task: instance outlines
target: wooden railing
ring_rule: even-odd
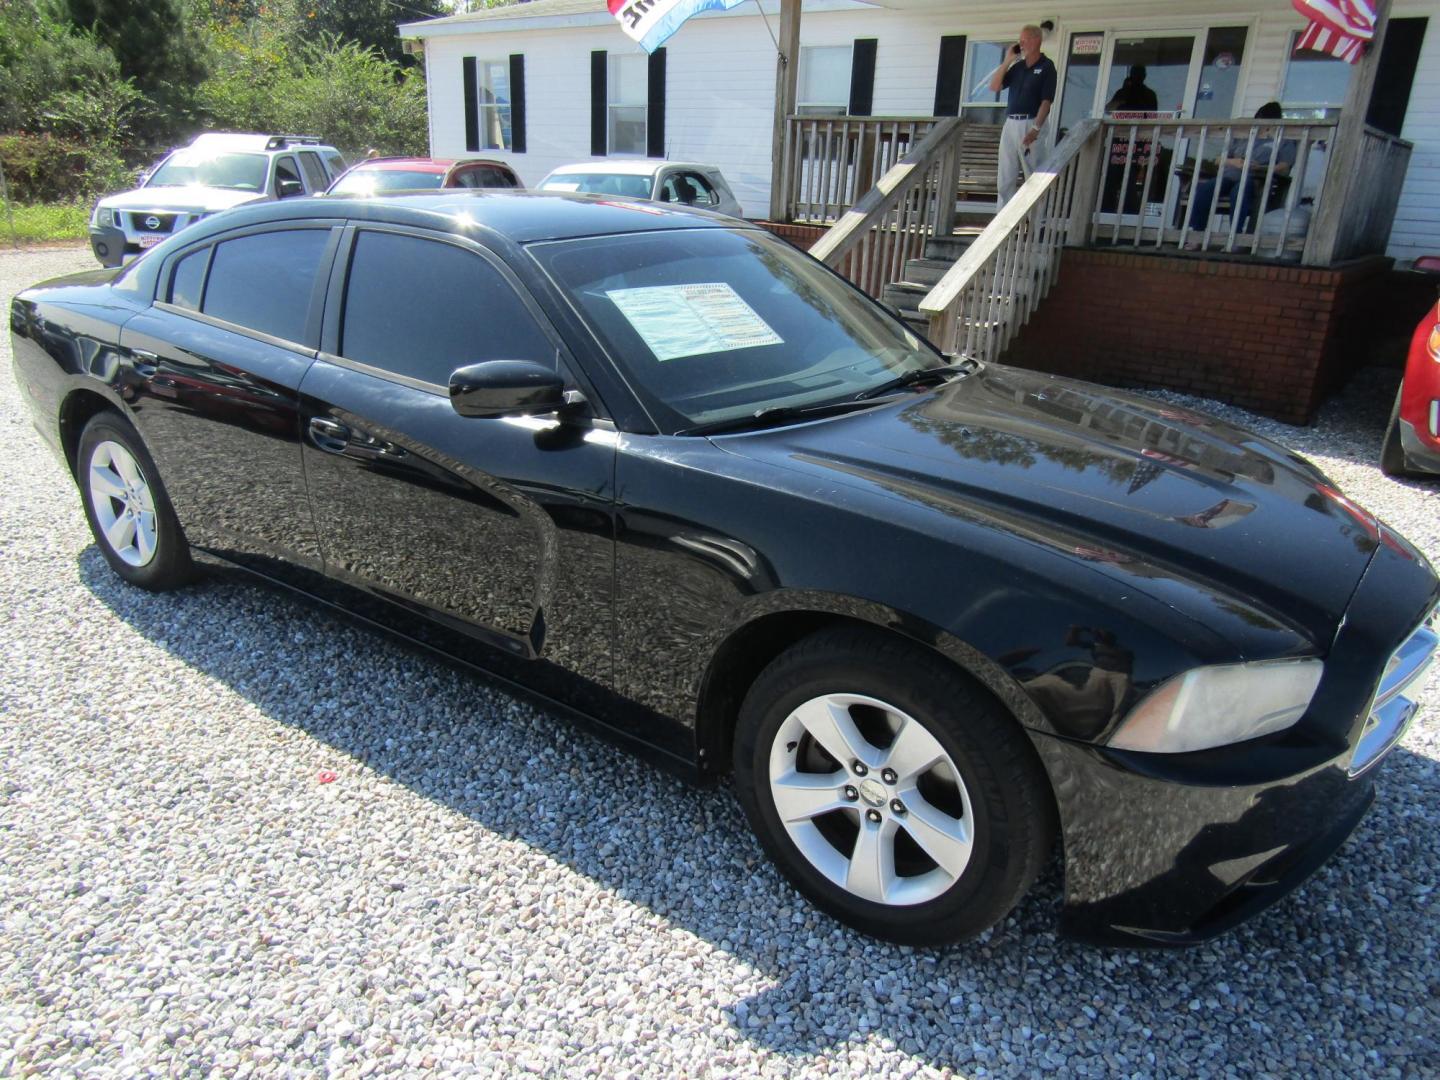
[[[1100,173],[1101,122],[1087,119],[1074,127],[918,306],[930,322],[929,339],[943,350],[990,361],[1000,355],[1049,290],[1058,273],[1061,251],[1068,242],[1084,242]]]
[[[1367,125],[1364,130],[1352,195],[1341,216],[1333,249],[1328,252],[1314,252],[1315,265],[1323,265],[1354,257],[1383,251],[1387,245],[1412,151],[1412,144]]]
[[[931,131],[938,119],[929,117],[822,117],[794,115],[787,118],[784,171],[787,219],[791,222],[830,224],[838,220]]]
[[[943,118],[810,248],[810,254],[848,277],[871,296],[878,298],[887,284],[899,280],[906,262],[921,255],[926,240],[937,235],[947,235],[953,230],[957,185],[957,166],[970,125],[955,118]]]
[[[1101,180],[1095,195],[1092,243],[1152,250],[1183,249],[1244,254],[1267,258],[1299,257],[1305,248],[1311,220],[1322,204],[1329,145],[1335,133],[1336,121],[1156,120],[1105,120]]]

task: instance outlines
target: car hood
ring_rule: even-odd
[[[1232,599],[1302,631],[1318,648],[1328,647],[1350,597],[1375,551],[1383,542],[1410,559],[1420,555],[1344,496],[1316,469],[1296,455],[1250,432],[1184,408],[1046,375],[991,365],[944,388],[867,412],[715,440],[727,450],[807,474],[830,489],[837,481],[882,490],[922,514],[928,510],[983,523],[1087,561],[1172,604],[1194,594],[1192,583],[1205,583],[1207,594]]]
[[[203,186],[186,186],[182,187],[147,187],[104,197],[98,205],[111,209],[147,209],[188,212],[215,212],[264,198],[264,193]]]

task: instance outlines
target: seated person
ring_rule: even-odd
[[[1296,140],[1261,137],[1257,134],[1250,152],[1250,175],[1245,179],[1239,200],[1239,232],[1250,232],[1257,190],[1269,170],[1273,156],[1275,176],[1287,176],[1294,165],[1297,154]],[[1196,186],[1191,205],[1189,229],[1203,231],[1219,184],[1219,198],[1233,198],[1236,188],[1241,185],[1248,140],[1247,136],[1234,139],[1228,149],[1219,176],[1200,181]],[[1271,101],[1260,107],[1255,114],[1255,120],[1279,120],[1283,116],[1279,102]],[[1187,247],[1198,248],[1199,240],[1187,241]]]

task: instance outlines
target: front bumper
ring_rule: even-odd
[[[1440,450],[1435,449],[1435,439],[1425,439],[1411,422],[1402,416],[1398,421],[1401,447],[1408,467],[1412,469],[1440,473]],[[1430,404],[1430,424],[1440,429],[1440,422],[1435,415],[1440,412],[1440,404],[1433,400]]]
[[[1060,812],[1065,854],[1066,898],[1059,929],[1067,936],[1099,945],[1176,946],[1207,941],[1281,899],[1314,872],[1344,843],[1374,800],[1374,768],[1396,745],[1415,710],[1410,707],[1376,744],[1376,706],[1395,700],[1376,693],[1393,655],[1422,632],[1418,628],[1440,600],[1440,584],[1426,562],[1401,539],[1380,546],[1355,593],[1326,660],[1326,672],[1306,719],[1291,731],[1243,745],[1180,755],[1154,755],[1118,751],[1039,733],[1031,734],[1049,775]],[[1423,683],[1422,674],[1402,692],[1415,695]]]
[[[93,253],[102,266],[113,267],[121,265],[126,255],[127,239],[123,230],[112,226],[92,226],[88,230]]]

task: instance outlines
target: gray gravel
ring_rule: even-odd
[[[119,585],[90,541],[73,488],[20,415],[6,337],[0,356],[0,423],[12,493],[0,503],[0,657],[0,1075],[468,1073],[677,1077],[776,1075],[1415,1075],[1440,1071],[1440,933],[1435,889],[1440,860],[1440,710],[1431,704],[1380,774],[1378,803],[1346,849],[1290,900],[1214,944],[1178,954],[1099,951],[1060,942],[1051,931],[1061,883],[1053,867],[1016,913],[980,942],[938,953],[888,946],[851,933],[812,911],[765,863],[728,790],[699,792],[453,669],[264,587],[215,580],[157,597]],[[1307,431],[1200,403],[1290,443],[1440,561],[1440,485],[1388,481],[1373,466],[1396,374],[1369,371]],[[87,252],[0,253],[0,298],[46,276],[91,265]]]

